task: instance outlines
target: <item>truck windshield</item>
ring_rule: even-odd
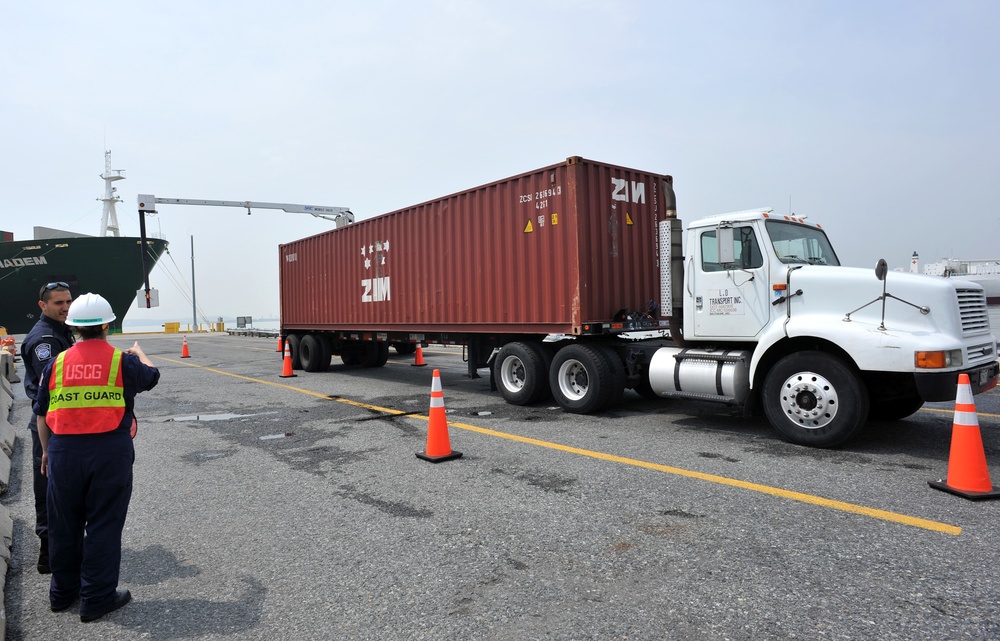
[[[825,233],[820,229],[806,225],[784,221],[772,220],[766,220],[766,228],[773,247],[778,259],[784,263],[791,263],[829,265],[838,266],[840,263]]]

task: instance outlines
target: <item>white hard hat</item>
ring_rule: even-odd
[[[66,324],[72,326],[100,326],[114,321],[116,317],[109,302],[99,294],[87,293],[73,300],[70,306],[67,317]]]

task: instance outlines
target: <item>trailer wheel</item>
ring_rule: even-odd
[[[314,372],[323,371],[328,368],[330,359],[330,353],[324,337],[313,334],[307,334],[301,338],[299,346],[299,359],[305,372]]]
[[[286,339],[289,347],[292,366],[293,371],[302,369],[302,365],[300,355],[301,336],[297,334],[291,334]]]
[[[610,403],[619,401],[624,391],[625,379],[624,367],[614,351],[604,346],[573,344],[562,348],[555,354],[550,369],[549,378],[551,390],[556,401],[564,410],[571,413],[584,414],[599,411]]]
[[[384,342],[379,342],[369,341],[363,345],[359,360],[360,365],[367,368],[380,367],[384,366],[388,359],[388,344]]]
[[[340,357],[345,366],[355,366],[359,365],[360,361],[360,357],[358,353],[352,352],[345,352],[341,353]]]
[[[332,342],[328,335],[318,334],[317,337],[319,341],[320,345],[323,350],[323,356],[321,360],[321,364],[320,371],[328,371],[332,363]]]
[[[516,405],[527,405],[542,399],[549,392],[548,372],[545,358],[540,345],[522,342],[514,342],[503,345],[493,365],[495,377],[499,391],[506,402]]]
[[[831,447],[841,444],[856,434],[866,421],[869,409],[869,400],[866,388],[851,368],[840,359],[830,354],[818,351],[806,351],[789,355],[777,362],[765,378],[762,397],[765,413],[770,423],[785,440],[798,444],[816,447]]]
[[[416,350],[416,343],[395,343],[394,348],[397,353],[401,355],[407,355],[414,354]]]

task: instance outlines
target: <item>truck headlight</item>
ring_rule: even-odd
[[[946,351],[921,351],[915,352],[915,367],[922,369],[940,369],[959,366],[963,365],[962,350],[948,350]]]

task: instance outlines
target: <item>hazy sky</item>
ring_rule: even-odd
[[[105,148],[128,179],[117,183],[122,232],[138,235],[136,195],[350,206],[359,220],[578,156],[673,175],[682,219],[760,206],[807,216],[825,227],[845,264],[868,267],[884,256],[892,267],[907,267],[913,250],[927,263],[942,257],[999,258],[1000,94],[1000,3],[995,0],[809,1],[377,1],[93,1],[18,2],[0,1],[0,228],[27,240],[36,224],[92,234],[99,232]],[[329,224],[304,214],[161,205],[146,227],[171,241],[171,252],[151,274],[162,307],[129,312],[130,321],[159,317],[189,322],[190,238],[194,236],[198,305],[207,317],[277,314],[277,244],[327,230]]]

